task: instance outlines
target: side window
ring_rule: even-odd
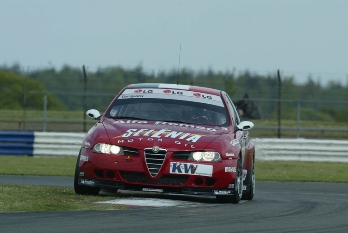
[[[236,126],[237,125],[240,123],[240,119],[235,107],[232,101],[229,96],[225,93],[225,97],[229,106],[231,112],[232,118],[233,116],[233,120]]]

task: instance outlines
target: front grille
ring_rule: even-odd
[[[183,175],[164,175],[160,178],[155,180],[151,180],[146,174],[142,173],[134,172],[120,171],[121,178],[125,180],[125,181],[138,183],[166,185],[181,185],[185,183],[188,180],[189,176]]]
[[[147,148],[144,150],[145,154],[145,159],[147,166],[148,169],[152,177],[155,177],[159,172],[162,166],[166,156],[166,152],[168,152],[164,149],[160,149],[156,154],[151,148]]]
[[[188,160],[189,157],[191,153],[191,151],[177,151],[173,153],[173,158],[176,159],[184,160]]]
[[[129,156],[139,156],[139,152],[138,149],[130,148],[131,147],[126,147],[122,146],[122,147],[124,154],[124,155]]]

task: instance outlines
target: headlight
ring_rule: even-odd
[[[217,152],[208,151],[206,152],[194,152],[189,156],[189,160],[201,161],[205,161],[214,162],[221,161],[221,157],[219,153]]]
[[[107,144],[103,143],[99,143],[95,145],[93,149],[94,152],[108,154],[114,154],[123,155],[123,151],[121,147],[114,145]]]

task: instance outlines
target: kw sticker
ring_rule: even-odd
[[[171,162],[170,165],[170,173],[179,174],[192,175],[207,176],[211,177],[213,172],[213,166],[211,165],[195,164],[187,163]]]

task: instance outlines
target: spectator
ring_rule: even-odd
[[[240,116],[240,117],[244,118],[255,119],[261,119],[261,114],[259,109],[254,102],[249,100],[249,96],[246,92],[242,100],[237,101],[235,104],[237,106],[237,110]]]

